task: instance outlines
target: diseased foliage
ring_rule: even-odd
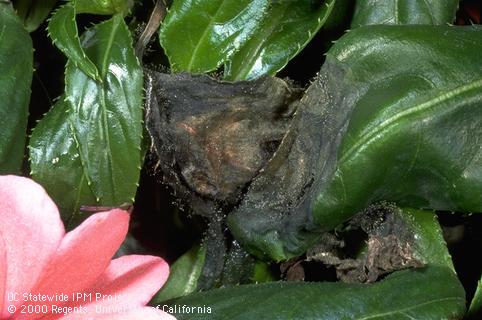
[[[150,301],[153,305],[209,307],[213,313],[176,313],[177,319],[369,319],[373,318],[460,319],[467,315],[477,319],[482,312],[482,285],[477,286],[472,275],[480,271],[472,256],[453,262],[447,248],[466,247],[482,224],[472,217],[482,212],[482,31],[478,1],[390,0],[207,0],[139,1],[125,0],[17,1],[0,0],[0,174],[29,174],[43,186],[58,205],[68,229],[75,227],[92,213],[115,207],[132,208],[132,234],[117,254],[146,253],[167,256],[173,263],[169,283]],[[452,212],[461,233],[446,244],[446,212]],[[66,56],[66,66],[53,67],[60,56]]]

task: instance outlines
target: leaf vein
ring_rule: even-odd
[[[209,32],[209,30],[218,14],[223,7],[225,3],[225,1],[223,0],[218,7],[215,12],[214,15],[210,16],[211,20],[210,18],[208,25],[205,28],[200,38],[195,47],[191,56],[191,58],[187,67],[186,70],[191,72],[192,71],[192,67],[196,58],[198,52],[200,48],[201,44],[207,36]]]
[[[383,132],[396,125],[399,120],[418,113],[422,113],[435,105],[439,104],[458,96],[459,95],[475,89],[482,89],[482,79],[477,80],[477,81],[457,87],[449,91],[444,94],[407,109],[387,119],[374,129],[363,136],[352,146],[347,151],[340,159],[340,163],[346,162],[354,153],[370,144],[373,141]]]

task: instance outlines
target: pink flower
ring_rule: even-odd
[[[85,319],[134,320],[175,319],[174,317],[155,308],[145,306],[167,279],[169,272],[168,264],[159,257],[132,255],[111,260],[124,239],[128,230],[129,216],[127,212],[117,209],[93,215],[73,231],[66,234],[57,208],[41,186],[29,179],[15,176],[0,176],[0,320],[41,319],[58,319],[81,320]]]

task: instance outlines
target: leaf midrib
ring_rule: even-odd
[[[96,84],[101,86],[100,95],[100,103],[102,114],[102,122],[105,130],[103,130],[107,147],[107,160],[109,164],[108,168],[113,198],[112,200],[116,201],[115,196],[116,195],[115,188],[116,184],[114,180],[114,169],[113,171],[114,163],[112,157],[111,151],[110,132],[110,127],[108,126],[107,113],[106,88],[107,82],[103,80],[103,84]],[[105,79],[109,63],[108,64],[108,59],[113,46],[115,35],[119,26],[118,19],[114,18],[113,25],[108,40],[106,48],[105,53],[102,60],[102,79]]]
[[[102,75],[101,75],[103,79],[106,77],[107,71],[108,62],[108,58],[112,49],[115,36],[116,33],[119,26],[118,20],[116,17],[118,16],[115,16],[113,20],[113,26],[109,35],[109,36],[106,48],[103,55],[101,67],[102,67]]]
[[[399,14],[399,2],[398,0],[394,0],[394,14],[395,24],[399,24],[400,19]]]
[[[197,53],[199,50],[201,45],[204,41],[207,35],[209,30],[212,26],[215,19],[220,11],[223,7],[226,2],[227,1],[223,0],[220,4],[216,10],[216,12],[212,15],[210,20],[206,27],[205,28],[198,42],[195,47],[191,56],[191,58],[186,69],[187,71],[192,72],[192,67],[196,59]]]
[[[428,3],[427,0],[422,0],[422,1],[424,4],[427,10],[428,14],[429,15],[431,20],[434,25],[437,23],[434,15],[432,11],[431,12],[431,7]]]
[[[474,89],[482,89],[482,79],[464,85],[458,86],[442,95],[434,98],[398,113],[387,119],[375,128],[364,135],[346,151],[340,159],[340,164],[344,163],[355,153],[363,147],[369,145],[373,138],[382,132],[397,124],[399,120],[410,116],[414,114],[419,114],[424,112],[437,104],[442,103]]]
[[[103,130],[102,130],[106,145],[107,150],[106,151],[108,166],[108,175],[110,179],[112,195],[115,196],[115,188],[114,173],[113,169],[114,163],[112,157],[111,150],[110,133],[107,118],[107,103],[105,95],[106,88],[104,87],[107,85],[106,81],[102,81],[102,83],[97,82],[96,84],[99,88],[99,105],[101,112]],[[119,21],[115,15],[109,34],[108,40],[101,61],[101,79],[104,80],[107,74],[110,53],[113,47],[115,36],[119,27]],[[101,197],[104,198],[102,194],[94,193],[97,202]],[[87,76],[85,81],[90,81],[89,77]],[[85,172],[87,179],[90,175],[86,172]],[[100,191],[95,188],[94,188],[95,191]],[[87,168],[90,173],[92,171]],[[115,197],[111,200],[116,200]],[[90,159],[90,156],[86,157]]]
[[[251,71],[255,61],[261,48],[266,47],[266,44],[270,41],[269,39],[273,34],[275,30],[279,27],[278,23],[285,15],[286,11],[290,4],[285,4],[284,9],[280,10],[278,15],[270,21],[270,27],[265,29],[261,36],[256,37],[256,40],[263,39],[267,39],[264,41],[259,41],[259,42],[255,49],[250,52],[246,59],[243,60],[246,61],[240,65],[244,66],[238,71],[236,76],[232,78],[235,81],[244,80]]]

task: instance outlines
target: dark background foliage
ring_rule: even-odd
[[[151,253],[162,256],[171,263],[192,246],[201,237],[205,224],[202,219],[193,217],[179,206],[178,200],[173,197],[171,189],[159,183],[162,179],[159,173],[151,169],[153,161],[152,157],[147,156],[136,198],[136,204],[130,231],[133,237],[124,247],[124,250]],[[47,22],[45,22],[31,34],[35,50],[34,59],[35,70],[32,86],[32,94],[30,103],[29,132],[54,103],[64,90],[64,70],[66,58],[51,42],[46,33]],[[439,212],[439,219],[446,232],[449,250],[452,255],[456,269],[467,293],[467,302],[472,297],[482,269],[482,264],[477,256],[482,250],[482,219],[481,215],[462,216],[447,212]],[[353,6],[351,5],[343,12],[342,23],[322,29],[300,54],[289,63],[277,76],[287,77],[293,80],[302,87],[306,87],[324,62],[324,57],[321,53],[327,51],[332,41],[339,38],[349,26],[353,12]],[[474,23],[479,24],[482,4],[479,0],[462,0],[455,23],[462,25]],[[148,0],[142,5],[136,4],[134,14],[135,20],[131,18],[130,26],[137,36],[142,28],[142,22],[147,20],[153,4]],[[97,22],[103,20],[99,16],[87,15],[80,15],[78,19],[80,33],[93,22]],[[321,273],[318,268],[316,273],[311,276],[313,280],[333,280],[333,270],[328,269]],[[158,42],[154,40],[150,51],[161,52]],[[25,162],[25,173],[29,173],[27,160]],[[162,57],[155,57],[153,61],[163,61]]]
[[[132,233],[148,251],[154,251],[159,253],[171,262],[188,249],[197,237],[196,230],[186,230],[172,228],[174,220],[178,220],[177,225],[186,218],[186,214],[179,214],[176,203],[176,199],[171,196],[172,192],[168,187],[159,184],[160,177],[146,165],[142,173],[140,187],[137,193]],[[32,87],[32,96],[30,104],[29,131],[38,120],[49,110],[53,103],[62,93],[64,89],[64,70],[66,58],[51,42],[47,34],[47,22],[44,22],[38,29],[31,34],[35,50],[34,57],[34,65],[35,69]],[[286,67],[277,75],[282,78],[287,77],[295,81],[302,86],[306,86],[318,71],[324,61],[324,56],[319,52],[326,52],[332,42],[340,37],[346,29],[353,14],[353,4],[351,4],[343,14],[342,23],[322,29],[299,55],[292,59]],[[477,236],[478,231],[482,225],[482,218],[478,216],[463,217],[447,213],[440,213],[441,224],[450,227],[463,224],[465,231],[462,240],[449,246],[463,282],[468,285],[478,278],[481,268],[481,264],[471,257],[470,252],[479,252],[482,247],[482,236]],[[479,0],[462,0],[457,16],[457,24],[480,23],[481,4]],[[153,5],[149,0],[142,5],[135,5],[135,16],[138,21],[146,21]],[[82,14],[78,17],[79,33],[92,24],[103,20],[100,16]],[[154,40],[152,50],[159,49],[158,42]],[[468,287],[468,293],[474,292],[475,288]],[[131,27],[135,30],[136,21],[132,21]],[[153,161],[149,156],[145,162]]]

